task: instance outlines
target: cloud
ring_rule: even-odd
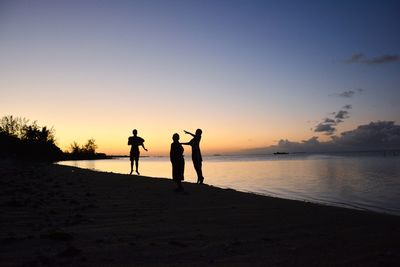
[[[333,96],[338,96],[344,98],[351,98],[355,96],[357,94],[361,94],[366,91],[364,90],[366,89],[359,88],[355,90],[349,90],[334,94],[330,95]]]
[[[298,151],[302,151],[305,149],[310,150],[314,150],[314,149],[319,147],[321,143],[319,142],[318,137],[313,136],[309,139],[305,140],[303,140],[300,142],[293,142],[286,139],[286,140],[283,139],[279,140],[277,145],[268,147],[266,148],[261,148],[261,150],[263,150],[267,149],[268,152],[268,150],[272,153],[278,151],[286,151],[291,152]]]
[[[352,109],[352,105],[348,104],[348,105],[343,106],[343,109],[348,109],[346,110]]]
[[[323,122],[326,123],[330,123],[334,124],[335,122],[335,120],[329,118],[325,118]]]
[[[349,110],[353,107],[350,105],[344,105],[342,109],[337,112],[332,112],[331,114],[335,117],[333,118],[326,118],[316,125],[314,129],[314,132],[320,133],[324,133],[326,135],[333,135],[336,131],[336,127],[338,124],[343,122],[344,120],[349,118],[349,114],[348,110]]]
[[[393,55],[385,54],[381,56],[370,58],[366,57],[364,54],[360,53],[355,53],[348,59],[344,62],[351,64],[353,63],[364,64],[372,65],[379,64],[384,64],[398,62],[400,61],[400,56],[398,55]]]
[[[400,61],[400,56],[396,55],[382,55],[384,56],[377,57],[370,59],[366,60],[366,63],[369,64],[382,64],[396,62]]]
[[[273,145],[268,147],[259,148],[246,150],[241,152],[252,154],[253,153],[271,153],[279,151],[286,152],[329,152],[352,151],[362,151],[389,150],[400,149],[400,125],[396,125],[394,121],[377,121],[367,124],[358,126],[357,128],[350,131],[343,132],[338,136],[333,136],[330,141],[320,142],[317,137],[314,136],[309,139],[299,142],[295,142],[283,139],[278,141],[277,145]]]
[[[350,58],[345,61],[348,63],[357,63],[363,60],[364,60],[365,56],[361,53],[357,53],[353,54]]]
[[[343,132],[340,137],[332,139],[335,144],[344,146],[361,147],[374,147],[383,149],[396,148],[400,147],[400,125],[395,125],[394,121],[379,121],[375,122],[372,122],[366,125],[359,125],[356,129],[349,131]]]
[[[349,118],[349,112],[346,110],[340,110],[336,113],[335,118],[335,119],[340,120],[346,119]]]
[[[326,134],[327,135],[332,135],[336,130],[336,128],[330,123],[320,123],[315,127],[314,132],[322,132]]]
[[[355,94],[356,93],[352,90],[347,90],[349,91],[345,91],[341,93],[339,93],[339,95],[340,97],[349,98],[353,97]]]

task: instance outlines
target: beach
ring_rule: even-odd
[[[306,202],[274,198],[203,185],[184,183],[185,192],[174,192],[175,186],[171,179],[156,179],[148,177],[100,172],[59,165],[23,162],[12,160],[0,160],[1,249],[0,258],[1,266],[227,266],[397,266],[400,261],[400,216],[390,215],[314,204]]]

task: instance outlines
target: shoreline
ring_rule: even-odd
[[[342,199],[339,197],[331,197],[325,194],[318,196],[312,194],[312,191],[308,192],[294,191],[288,194],[283,190],[263,190],[264,187],[253,188],[249,189],[246,187],[235,186],[235,184],[223,183],[222,184],[210,179],[208,185],[214,186],[223,189],[230,189],[242,192],[265,196],[299,201],[327,206],[339,207],[385,214],[400,216],[400,210],[392,205],[380,205],[379,199],[375,199],[375,202],[370,200],[365,196],[357,201],[350,199]],[[76,167],[93,171],[120,174],[125,174],[128,172],[123,172],[119,169],[114,169],[110,168],[101,170],[101,164],[99,169],[95,169],[88,166],[80,166],[79,163]],[[159,173],[155,175],[150,173],[151,176],[145,175],[142,177],[152,177],[162,179],[171,179],[164,176],[165,174],[161,174]],[[65,164],[62,161],[54,163],[63,166],[74,166],[71,164]],[[122,158],[114,158],[111,160],[117,160]],[[168,161],[166,156],[165,159],[170,164],[168,158]],[[144,157],[148,159],[153,157]],[[87,162],[91,160],[83,160]],[[196,180],[192,180],[193,183]]]
[[[210,184],[205,183],[204,185],[215,188],[223,190],[231,190],[235,192],[242,193],[250,194],[272,198],[277,199],[288,200],[302,202],[307,204],[311,204],[329,207],[343,208],[346,209],[361,211],[369,212],[379,214],[395,216],[400,216],[400,214],[398,214],[369,209],[364,208],[349,204],[343,203],[326,202],[320,201],[319,203],[316,199],[314,202],[306,199],[286,198],[284,196],[277,194],[265,194],[254,191],[239,190],[234,188],[226,187],[222,187]],[[110,172],[88,168],[84,168],[60,164],[56,163],[52,163],[61,166],[76,168],[82,170],[88,170],[97,173],[113,174],[133,176],[138,176],[149,179],[159,179],[171,181],[172,178],[161,177],[157,177],[142,175],[132,175],[110,171]],[[195,182],[191,182],[183,181],[184,184],[196,184]]]
[[[103,264],[114,266],[138,265],[143,266],[245,266],[253,265],[306,266],[396,266],[400,259],[400,216],[323,205],[300,201],[283,199],[210,186],[184,183],[185,193],[174,192],[175,185],[171,180],[139,176],[100,172],[54,164],[32,164],[21,162],[0,160],[2,217],[0,239],[4,247],[0,260],[6,266],[97,266]]]

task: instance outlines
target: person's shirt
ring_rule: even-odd
[[[131,145],[131,150],[138,150],[139,148],[139,146],[143,145],[144,141],[144,139],[138,136],[132,136],[130,137],[129,137],[128,141],[128,145]]]
[[[197,158],[201,160],[202,160],[202,158],[200,148],[200,143],[201,137],[194,136],[190,141],[189,144],[192,148],[192,158]]]
[[[171,142],[170,157],[171,162],[176,161],[174,160],[179,160],[183,159],[183,155],[184,149],[180,142],[174,142],[172,144]]]

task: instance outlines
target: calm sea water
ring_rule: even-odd
[[[359,209],[363,209],[386,213],[400,215],[400,156],[386,155],[382,153],[353,153],[345,154],[308,155],[304,154],[283,155],[245,156],[213,156],[204,158],[203,169],[206,183],[212,185],[223,188],[231,188],[236,190],[283,198],[300,200]],[[130,170],[129,158],[114,158],[116,159],[100,160],[64,161],[58,164],[103,171],[127,174]],[[165,178],[171,178],[171,165],[168,157],[147,157],[140,160],[139,170],[141,175]],[[193,182],[197,180],[190,157],[186,157],[185,182]]]

